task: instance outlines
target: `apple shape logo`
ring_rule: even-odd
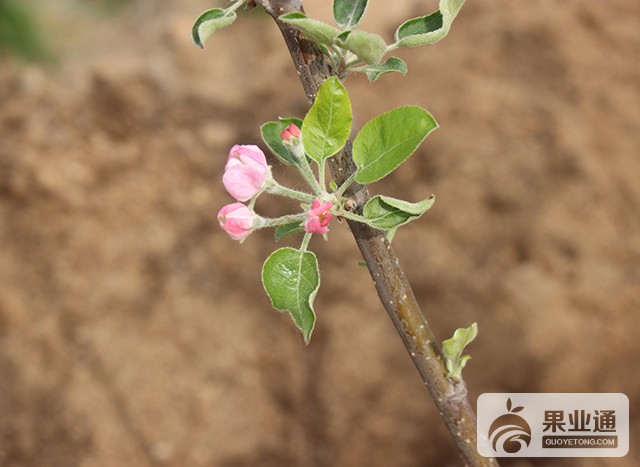
[[[497,453],[513,454],[518,452],[524,447],[528,447],[531,441],[531,428],[525,419],[516,413],[523,411],[523,406],[512,407],[512,402],[509,397],[506,404],[507,412],[494,420],[489,429],[489,439],[494,450]]]

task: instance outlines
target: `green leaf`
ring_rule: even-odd
[[[216,8],[204,12],[197,18],[192,28],[192,39],[195,45],[200,48],[204,48],[204,44],[212,34],[221,29],[230,25],[236,20],[237,16],[234,11]]]
[[[320,284],[319,270],[315,254],[301,251],[287,247],[276,250],[268,257],[263,266],[262,273],[262,279],[263,285],[272,302],[273,307],[280,311],[289,313],[297,327],[301,330],[306,344],[309,343],[316,319],[312,304]]]
[[[453,337],[444,341],[443,342],[442,350],[447,370],[447,377],[457,380],[461,378],[461,373],[466,363],[471,357],[467,355],[461,356],[464,350],[475,338],[478,332],[477,323],[473,323],[469,328],[460,328],[455,331]]]
[[[286,118],[279,121],[273,121],[263,124],[260,129],[262,138],[273,154],[284,164],[298,166],[299,162],[296,156],[290,147],[284,144],[280,135],[284,129],[292,123],[300,128],[302,125],[302,120],[295,118]]]
[[[342,36],[344,48],[354,53],[363,61],[368,64],[378,64],[386,52],[387,44],[380,35],[360,30],[354,30]]]
[[[334,18],[337,24],[346,29],[350,29],[356,26],[361,20],[367,7],[368,0],[334,0],[333,7],[333,12]]]
[[[367,220],[369,225],[382,230],[393,230],[417,219],[434,205],[435,199],[433,195],[426,199],[417,203],[413,203],[381,195],[377,195],[370,199],[365,205],[363,209],[363,215]]]
[[[402,24],[396,31],[396,44],[403,47],[415,47],[433,44],[444,38],[449,32],[451,25],[466,0],[440,0],[439,6],[439,10],[426,16],[411,19]]]
[[[332,45],[333,41],[340,31],[327,23],[309,18],[302,13],[291,13],[280,16],[278,19],[283,22],[291,25],[303,31],[307,38],[318,43],[328,45]]]
[[[337,153],[345,144],[351,131],[352,117],[352,111],[348,93],[337,77],[331,77],[322,84],[311,108],[304,119],[301,129],[301,136],[304,148],[309,157],[319,163]]]
[[[409,157],[412,155],[429,133],[439,126],[429,112],[417,106],[403,106],[378,116],[366,123],[355,139],[353,145],[353,157],[359,169],[355,178],[357,182],[364,184],[374,182],[383,178],[394,170]]]
[[[283,238],[290,235],[302,232],[304,231],[303,222],[294,222],[278,226],[275,230],[274,238],[275,242],[279,242]]]
[[[364,68],[364,73],[366,73],[368,78],[370,82],[374,82],[378,79],[383,75],[390,72],[398,72],[404,75],[407,73],[407,66],[404,61],[399,58],[395,57],[391,57],[382,64],[376,64],[370,65]]]

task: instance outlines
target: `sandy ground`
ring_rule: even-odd
[[[259,266],[274,247],[269,232],[255,234],[240,246],[217,227],[215,212],[230,200],[219,180],[231,144],[259,144],[259,124],[280,116],[305,115],[306,100],[274,24],[260,11],[245,15],[200,52],[189,43],[190,23],[210,2],[141,0],[110,18],[69,1],[43,7],[41,15],[58,57],[56,64],[24,66],[6,59],[0,62],[0,466],[414,467],[460,465],[444,427],[380,303],[347,228],[333,225],[329,243],[313,240],[324,277],[316,303],[318,323],[311,346],[306,348],[287,317],[272,311],[260,285]],[[640,60],[639,3],[633,0],[485,1],[466,4],[450,36],[438,46],[400,52],[410,66],[407,77],[386,76],[373,86],[358,75],[349,79],[357,127],[376,114],[405,103],[428,107],[442,126],[393,177],[372,187],[374,192],[417,200],[435,192],[437,204],[422,220],[400,231],[393,242],[437,335],[445,339],[458,327],[477,321],[481,330],[465,373],[472,400],[484,392],[624,392],[631,401],[632,445],[628,456],[621,459],[546,459],[503,462],[515,466],[640,466],[640,372],[638,368],[640,311]],[[372,2],[365,27],[391,38],[395,26],[408,17],[431,11],[437,2]],[[311,14],[328,20],[330,2],[306,1]],[[273,163],[275,177],[299,183],[292,172]],[[278,210],[262,201],[258,207],[268,215]]]

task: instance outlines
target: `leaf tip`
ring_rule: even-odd
[[[204,45],[200,37],[199,30],[199,26],[196,22],[193,27],[192,29],[191,38],[193,44],[200,49],[204,49]]]
[[[204,49],[204,45],[199,39],[199,38],[192,37],[192,41],[194,45],[198,48],[202,50]]]
[[[308,333],[303,333],[303,338],[305,347],[309,346],[311,341],[312,330]]]

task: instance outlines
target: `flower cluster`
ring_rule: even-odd
[[[242,242],[256,229],[274,227],[276,242],[287,235],[301,233],[303,237],[299,248],[283,247],[276,249],[265,261],[262,268],[262,283],[275,309],[289,313],[308,344],[316,319],[312,303],[320,284],[320,273],[316,256],[308,247],[314,234],[326,236],[332,219],[347,220],[352,226],[354,221],[385,232],[390,239],[397,228],[419,219],[434,203],[434,195],[414,203],[384,195],[375,195],[360,205],[348,197],[353,183],[364,185],[383,179],[410,157],[428,134],[438,126],[435,120],[425,109],[414,106],[403,106],[380,115],[365,124],[349,146],[353,118],[349,97],[339,78],[334,76],[326,80],[319,88],[312,105],[303,120],[288,118],[265,123],[260,129],[264,142],[279,161],[297,171],[307,185],[306,192],[280,185],[274,178],[264,153],[255,145],[234,145],[229,152],[222,179],[223,185],[236,202],[223,207],[218,213],[218,222],[231,238]],[[262,217],[255,212],[256,201],[263,193],[290,198],[299,202],[300,208],[294,213],[272,218]],[[327,184],[326,169],[332,157],[345,157],[351,150],[354,168]]]
[[[257,146],[249,145],[243,146],[234,144],[229,153],[223,177],[223,184],[230,195],[238,201],[245,202],[255,197],[264,190],[271,177],[271,172],[264,154]],[[220,225],[229,235],[232,239],[241,241],[252,232],[258,223],[258,216],[248,207],[240,203],[233,203],[223,207],[218,213],[217,218]]]
[[[254,145],[234,145],[229,153],[222,180],[224,186],[228,193],[238,201],[224,206],[218,213],[217,218],[221,228],[234,240],[242,241],[256,229],[266,227],[277,227],[281,225],[297,223],[300,230],[310,234],[325,234],[329,231],[328,226],[334,216],[331,211],[334,205],[327,192],[314,194],[304,193],[281,186],[272,177],[271,168],[267,163],[265,155],[260,148]],[[289,197],[302,201],[303,213],[271,219],[262,217],[255,213],[254,206],[257,197],[264,192]],[[294,124],[289,124],[280,134],[283,144],[291,148],[302,158],[307,158],[300,144],[301,130]],[[323,200],[319,199],[317,195],[322,196]],[[316,185],[321,186],[316,180]],[[242,204],[249,201],[248,205]]]

